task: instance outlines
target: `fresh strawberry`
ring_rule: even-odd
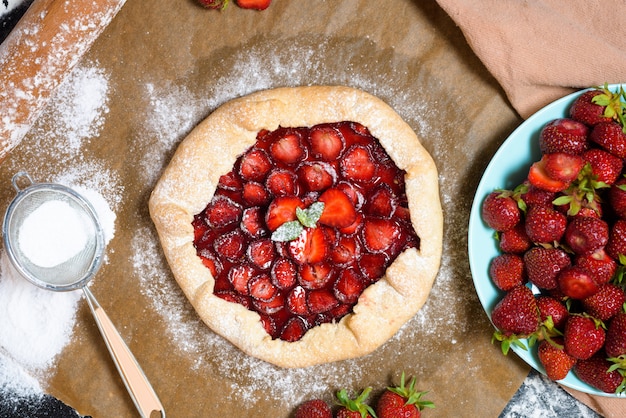
[[[588,255],[602,249],[608,241],[609,233],[609,226],[604,220],[593,217],[580,216],[576,216],[568,223],[564,236],[565,242],[574,253],[578,255]]]
[[[264,150],[253,148],[244,154],[241,160],[239,171],[242,178],[249,181],[263,181],[267,174],[272,169],[272,163]]]
[[[320,263],[325,260],[329,250],[326,234],[324,232],[321,228],[305,228],[302,234],[296,239],[288,242],[288,250],[290,255],[300,265]]]
[[[567,118],[556,119],[546,124],[540,132],[539,143],[542,154],[561,152],[578,155],[585,151],[588,146],[587,138],[588,130],[587,126],[580,122]]]
[[[247,251],[247,255],[250,261],[258,268],[262,270],[266,270],[270,268],[275,257],[276,256],[273,242],[268,238],[263,239],[259,239],[251,242],[248,247]]]
[[[574,261],[574,264],[578,265],[594,273],[594,279],[599,286],[610,281],[613,277],[617,269],[617,264],[615,260],[607,254],[605,250],[602,249],[588,255],[577,256]]]
[[[254,275],[255,271],[253,267],[247,264],[238,264],[230,269],[228,273],[228,279],[229,281],[237,292],[242,295],[249,295],[249,289],[248,284]]]
[[[299,134],[292,132],[287,132],[275,140],[270,146],[270,153],[273,159],[282,163],[290,165],[301,161],[305,156],[305,150],[303,147]]]
[[[280,335],[280,339],[287,342],[294,342],[300,340],[305,334],[309,327],[303,318],[299,316],[295,316],[288,319],[282,330]]]
[[[504,297],[498,302],[492,311],[491,316],[492,321],[497,330],[494,334],[492,341],[496,340],[502,342],[501,346],[503,354],[507,354],[511,343],[518,345],[523,344],[517,339],[528,337],[534,334],[539,330],[540,320],[539,312],[535,298],[530,289],[525,286],[517,286],[506,293]]]
[[[327,189],[333,185],[336,177],[336,173],[334,169],[330,164],[322,162],[314,162],[310,163],[305,163],[298,168],[298,176],[306,190],[318,192]]]
[[[270,276],[266,274],[262,274],[255,276],[249,281],[248,286],[249,294],[254,298],[261,301],[270,301],[277,295],[278,289],[272,282]]]
[[[582,267],[575,265],[563,268],[557,276],[557,281],[561,292],[565,295],[573,299],[581,300],[594,294],[600,289],[596,281],[595,281],[593,273]]]
[[[223,228],[240,221],[243,210],[241,206],[225,196],[218,196],[212,200],[212,201],[207,207],[205,211],[206,221],[209,226],[215,228]]]
[[[524,224],[520,222],[516,226],[511,229],[504,231],[499,234],[499,246],[501,251],[505,253],[523,254],[531,247],[532,243],[526,233]]]
[[[620,123],[613,121],[609,122],[602,122],[594,126],[589,135],[589,139],[617,157],[622,159],[626,158],[626,134],[623,127]]]
[[[332,126],[324,125],[318,125],[310,131],[310,138],[311,149],[314,156],[317,156],[324,161],[334,161],[338,159],[344,147],[345,141],[340,131]]]
[[[545,155],[541,160],[533,163],[529,170],[527,178],[531,185],[549,192],[559,192],[564,190],[569,186],[568,182],[556,179],[550,176],[546,170],[546,159]]]
[[[293,314],[302,316],[309,315],[310,313],[307,301],[307,295],[308,291],[301,286],[297,285],[292,288],[287,295],[287,309]]]
[[[405,386],[405,376],[403,371],[401,378],[400,386],[389,387],[382,394],[376,404],[376,412],[378,418],[417,418],[421,417],[421,410],[424,408],[434,408],[434,404],[429,401],[422,400],[422,397],[428,392],[418,392],[415,388],[416,379],[413,377],[408,387]]]
[[[274,285],[281,289],[287,289],[291,288],[296,284],[297,280],[297,271],[296,267],[289,259],[281,257],[275,261],[271,268],[270,276]]]
[[[481,213],[483,221],[491,228],[497,231],[506,231],[512,228],[520,222],[521,216],[521,212],[516,201],[511,197],[509,192],[505,191],[494,191],[487,196],[483,202]]]
[[[376,414],[371,406],[365,403],[372,389],[371,387],[367,387],[355,398],[350,397],[345,389],[343,389],[336,394],[338,404],[339,408],[336,412],[335,418],[371,418],[376,417]]]
[[[550,290],[554,289],[558,287],[557,276],[562,269],[571,265],[571,261],[567,253],[559,248],[544,248],[539,246],[532,248],[524,254],[524,261],[526,268],[527,276],[529,281],[541,289]]]
[[[309,309],[311,313],[316,314],[326,312],[339,305],[339,301],[335,297],[331,291],[327,289],[317,289],[307,292],[307,302]]]
[[[615,222],[611,228],[609,236],[609,240],[605,248],[606,253],[618,261],[620,255],[626,255],[626,220],[619,219]]]
[[[296,183],[297,179],[295,174],[289,171],[280,169],[276,169],[271,171],[268,175],[265,183],[266,187],[272,195],[276,197],[290,195],[296,195],[297,191]]]
[[[604,353],[599,353],[586,360],[579,360],[576,364],[573,369],[577,376],[584,382],[606,393],[615,393],[623,391],[624,376],[617,370],[608,371],[614,364],[605,358]],[[622,390],[618,389],[622,386]]]
[[[294,418],[333,418],[332,412],[330,406],[324,401],[320,399],[314,399],[306,401],[297,408],[295,413]]]
[[[282,196],[274,199],[269,205],[266,216],[266,224],[270,231],[274,231],[283,224],[297,219],[296,212],[297,206],[304,210],[304,203],[298,196]]]
[[[369,251],[375,252],[380,252],[385,251],[390,248],[400,233],[400,229],[396,222],[392,220],[373,218],[365,220],[362,233],[365,246]]]
[[[265,223],[263,213],[260,207],[256,206],[246,208],[243,212],[241,223],[241,229],[252,238],[259,238],[267,235],[267,231],[265,228]]]
[[[569,154],[561,152],[555,152],[557,153],[544,154],[545,163],[544,168],[546,173],[550,178],[564,182],[569,183],[575,180],[585,164],[585,161],[582,156]]]
[[[341,171],[344,177],[355,182],[368,182],[372,180],[376,172],[376,165],[372,156],[368,148],[360,145],[356,145],[347,150],[340,162]]]
[[[518,255],[504,253],[506,254],[501,254],[492,259],[489,269],[489,275],[494,284],[500,289],[506,292],[516,286],[524,284],[526,280],[526,274],[522,257]]]
[[[246,240],[243,234],[240,230],[234,230],[217,238],[214,243],[214,247],[217,254],[231,261],[239,261],[244,255],[246,250],[245,245]]]
[[[548,377],[553,380],[561,380],[565,378],[577,361],[577,359],[567,354],[564,350],[562,338],[554,338],[553,341],[544,340],[539,343],[538,350],[538,357],[545,370]]]
[[[608,122],[612,120],[610,116],[605,116],[605,112],[606,106],[595,103],[599,98],[596,97],[607,93],[598,89],[594,89],[583,92],[571,105],[569,110],[571,118],[590,126],[596,125],[601,122]]]
[[[238,6],[245,9],[263,10],[267,9],[270,5],[271,4],[271,0],[235,0]]]
[[[342,228],[350,226],[356,220],[357,214],[353,204],[345,193],[339,189],[333,188],[324,191],[317,200],[324,203],[324,209],[320,218],[319,221],[322,224],[338,228]]]
[[[621,177],[612,185],[608,192],[608,197],[609,203],[611,208],[617,216],[621,218],[626,219],[626,177]]]
[[[311,289],[319,289],[327,286],[337,276],[333,267],[330,263],[320,262],[315,264],[304,264],[300,269],[299,282],[304,288]]]
[[[255,182],[250,181],[246,183],[243,187],[242,197],[247,204],[255,206],[259,206],[267,204],[269,202],[270,198],[269,192],[267,190],[262,184]]]
[[[605,349],[607,356],[615,358],[621,356],[626,355],[626,313],[622,312],[619,312],[610,323],[606,332]]]
[[[580,360],[584,360],[589,358],[603,347],[605,340],[605,331],[601,325],[600,321],[586,315],[572,314],[568,318],[565,328],[564,335],[564,345],[566,353]]]
[[[229,0],[197,0],[200,5],[206,8],[211,9],[224,9],[228,3]]]
[[[545,295],[540,295],[536,297],[538,309],[539,309],[541,322],[544,323],[550,316],[554,329],[563,330],[569,315],[569,311],[563,302],[551,296]]]
[[[366,283],[363,277],[354,269],[347,269],[342,271],[333,286],[335,296],[341,303],[355,303],[365,287]]]
[[[598,181],[603,182],[609,185],[613,184],[619,176],[623,167],[623,160],[606,151],[598,148],[593,148],[586,151],[583,155],[584,160],[590,164],[593,175],[595,175]]]
[[[521,197],[524,202],[528,207],[538,205],[551,205],[556,196],[556,192],[551,192],[534,186],[527,181],[522,184],[524,191],[521,195]]]
[[[611,283],[607,283],[600,286],[596,293],[582,300],[582,305],[585,311],[590,315],[598,319],[606,322],[622,310],[623,305],[626,300],[626,296],[622,288]]]
[[[533,206],[528,209],[525,221],[525,230],[530,240],[537,243],[551,244],[560,241],[565,232],[567,224],[567,217],[550,206]]]

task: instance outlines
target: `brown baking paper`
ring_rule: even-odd
[[[474,290],[467,257],[467,225],[475,188],[488,161],[509,133],[520,123],[497,84],[468,47],[461,32],[434,1],[393,1],[381,6],[368,1],[347,0],[341,2],[276,0],[263,12],[243,10],[232,4],[224,11],[204,10],[191,1],[129,0],[62,85],[29,133],[0,167],[0,203],[6,206],[14,194],[10,180],[15,171],[27,169],[36,181],[68,180],[100,191],[115,213],[115,233],[107,248],[106,261],[90,287],[138,359],[170,417],[289,417],[300,402],[317,396],[330,402],[341,387],[353,392],[373,386],[372,402],[390,383],[398,383],[401,372],[417,377],[417,385],[437,407],[423,416],[498,416],[530,369],[512,353],[506,358],[490,341],[493,330]],[[388,102],[414,129],[438,165],[445,222],[442,266],[426,306],[387,343],[364,358],[286,371],[244,354],[204,326],[178,288],[163,257],[147,208],[149,194],[180,141],[198,122],[225,101],[260,89],[311,84],[337,84],[361,88]],[[81,301],[71,342],[41,379],[47,391],[86,414],[96,417],[131,417],[137,414],[99,335],[85,303]],[[89,97],[103,96],[97,106],[86,106],[74,98],[87,91]],[[93,92],[80,80],[95,80],[107,88]]]

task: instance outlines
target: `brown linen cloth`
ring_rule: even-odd
[[[463,32],[470,46],[501,85],[513,106],[524,119],[548,103],[577,89],[610,83],[626,82],[626,50],[624,43],[626,36],[626,0],[607,0],[603,1],[569,0],[504,1],[500,0],[437,0],[440,5],[451,17]]]
[[[501,85],[513,106],[522,117],[526,118],[548,103],[577,89],[610,83],[626,83],[626,49],[623,44],[626,37],[626,25],[622,17],[626,15],[626,0],[593,1],[583,0],[564,1],[560,0],[522,1],[480,0],[438,0],[439,4],[451,17],[463,32],[470,46]],[[626,399],[592,396],[566,388],[574,396],[605,417],[626,417]]]

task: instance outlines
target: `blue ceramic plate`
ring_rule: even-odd
[[[470,267],[476,291],[483,307],[489,318],[493,308],[504,294],[491,282],[488,271],[491,260],[500,253],[494,238],[494,232],[481,220],[481,211],[482,203],[486,196],[495,189],[512,189],[525,180],[531,164],[541,158],[538,142],[539,133],[545,124],[554,119],[568,116],[570,106],[581,91],[564,97],[546,106],[530,117],[513,132],[496,152],[486,169],[476,191],[470,215],[468,235],[468,248]],[[583,382],[571,371],[567,377],[559,382],[567,387],[591,394],[612,397],[624,397],[615,394],[611,394],[600,391]],[[537,371],[545,374],[545,370],[538,359],[536,345],[528,351],[512,346],[514,352]],[[619,85],[609,85],[611,91],[619,90]]]

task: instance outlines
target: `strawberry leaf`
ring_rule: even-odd
[[[273,241],[284,242],[294,240],[300,236],[304,229],[302,225],[299,221],[291,221],[285,223],[279,227],[272,233],[271,238]]]

